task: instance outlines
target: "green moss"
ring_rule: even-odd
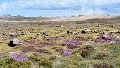
[[[52,61],[49,60],[49,57],[44,56],[46,57],[41,56],[43,55],[37,55],[35,54],[31,56],[30,55],[29,60],[33,62],[31,63],[37,64],[40,68],[42,66],[46,68],[52,68]]]
[[[31,67],[31,63],[27,61],[16,61],[13,59],[7,58],[3,60],[0,60],[0,68],[30,68]]]
[[[114,65],[115,68],[120,68],[120,61],[116,61],[111,64]]]

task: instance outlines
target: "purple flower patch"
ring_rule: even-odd
[[[69,42],[75,43],[78,43],[80,41],[78,40],[73,40]]]
[[[106,41],[110,40],[110,38],[101,36],[99,37],[94,41],[99,42],[108,42]]]
[[[62,43],[62,46],[67,46],[68,50],[69,49],[79,48],[79,46],[77,46],[77,43],[80,41],[76,40],[71,40],[73,41],[67,41]]]
[[[113,41],[120,41],[120,38],[113,38],[112,42]]]
[[[48,43],[48,45],[53,46],[56,44],[54,43]]]
[[[0,38],[4,39],[8,37],[6,36],[0,36]]]
[[[67,45],[67,48],[70,49],[80,48],[80,46],[74,45]]]
[[[95,42],[106,42],[106,40],[102,39],[96,39]]]
[[[79,41],[77,40],[74,40],[70,41],[66,41],[62,43],[61,42],[62,46],[69,45],[77,45],[75,44]]]
[[[70,42],[66,41],[61,43],[63,47],[64,46],[65,46],[69,44],[69,43]]]
[[[68,50],[63,50],[61,54],[64,56],[67,56],[72,55],[72,51]]]
[[[17,61],[24,61],[28,59],[28,57],[26,56],[18,55],[14,55],[16,56],[11,56],[11,58],[15,59]]]
[[[38,44],[33,43],[32,46],[38,46]]]
[[[41,43],[37,45],[43,47],[47,45],[48,44]]]
[[[57,39],[61,40],[67,38],[64,36],[62,36]]]

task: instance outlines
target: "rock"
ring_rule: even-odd
[[[13,45],[13,41],[10,41],[8,44],[8,46],[13,47],[17,46],[14,44]]]
[[[80,32],[83,34],[90,32],[90,30],[89,29],[85,29]]]
[[[65,25],[61,25],[61,28],[65,27],[63,26]]]
[[[82,30],[81,33],[83,34],[88,33],[84,30]]]
[[[67,31],[67,34],[73,34],[73,32]]]
[[[19,45],[20,43],[20,41],[16,38],[13,39],[13,44]]]
[[[120,31],[116,32],[119,34],[120,34]]]
[[[15,33],[9,33],[10,37],[16,37],[20,34]]]
[[[93,31],[93,33],[99,33],[97,31]]]
[[[20,41],[16,38],[12,39],[14,40],[9,40],[11,41],[7,44],[11,47],[15,47],[15,46],[20,44]]]

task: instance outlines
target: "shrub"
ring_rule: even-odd
[[[37,64],[40,68],[42,66],[46,68],[52,68],[52,61],[50,61],[48,57],[44,55],[45,56],[41,55],[33,54],[35,55],[30,56],[29,58],[30,62],[31,60],[33,64]]]
[[[4,59],[6,60],[1,60],[0,63],[0,68],[30,68],[31,66],[30,62],[26,61],[22,62],[24,61],[14,61],[16,60],[9,58]]]

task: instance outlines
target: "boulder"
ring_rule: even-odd
[[[13,41],[10,41],[8,44],[8,46],[13,47],[17,46],[14,44],[13,45]]]
[[[15,38],[11,40],[10,41],[8,44],[8,46],[12,47],[16,47],[15,46],[20,44],[20,41],[16,38]]]
[[[83,34],[90,32],[90,30],[89,29],[85,29],[80,32]]]
[[[13,40],[13,44],[19,45],[20,43],[19,39],[15,38]]]

